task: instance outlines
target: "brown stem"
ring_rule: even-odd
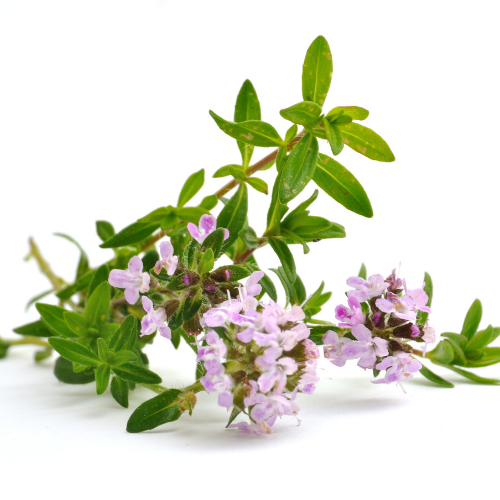
[[[161,239],[168,234],[169,230],[169,229],[165,230],[162,230],[152,235],[151,239],[144,243],[141,248],[141,252],[145,251],[146,250],[152,246]]]
[[[267,243],[267,239],[265,238],[260,238],[258,241],[258,245],[255,247],[247,250],[235,259],[234,264],[241,264],[245,262],[255,251],[263,246]]]

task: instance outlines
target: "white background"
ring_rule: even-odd
[[[348,238],[312,244],[309,256],[294,248],[299,273],[311,293],[323,279],[334,293],[322,316],[332,320],[334,305],[342,300],[347,276],[356,274],[363,260],[371,273],[387,274],[399,264],[411,287],[420,286],[424,271],[431,273],[435,287],[432,321],[438,332],[459,330],[468,307],[477,296],[484,305],[483,326],[500,325],[498,249],[499,90],[497,4],[493,1],[462,2],[336,1],[281,2],[163,1],[46,1],[0,0],[0,120],[2,311],[2,337],[9,337],[12,328],[37,317],[35,309],[23,312],[27,299],[49,287],[33,262],[23,263],[28,236],[33,235],[57,272],[71,281],[79,252],[67,242],[51,235],[56,231],[69,233],[84,245],[94,266],[108,259],[112,251],[99,249],[93,221],[108,219],[119,229],[161,205],[174,204],[187,175],[204,167],[208,178],[202,195],[213,193],[223,182],[210,176],[221,165],[240,161],[235,141],[221,133],[208,114],[208,108],[231,120],[239,87],[247,77],[255,84],[264,117],[283,135],[289,124],[279,116],[279,110],[301,100],[301,69],[307,47],[319,33],[328,39],[333,55],[333,81],[324,109],[340,105],[360,105],[371,111],[365,123],[388,141],[397,162],[378,164],[345,148],[338,160],[354,173],[368,192],[375,214],[372,220],[352,214],[322,193],[311,212],[345,225]],[[369,375],[354,367],[340,369],[324,364],[317,394],[300,398],[302,425],[296,428],[291,419],[276,424],[277,433],[257,440],[223,429],[227,416],[211,396],[201,394],[194,415],[147,434],[129,435],[123,430],[131,410],[151,395],[144,390],[133,393],[130,410],[119,409],[108,394],[97,398],[91,386],[64,387],[52,376],[50,362],[34,366],[31,348],[22,348],[0,362],[0,457],[3,484],[18,498],[55,489],[57,499],[70,492],[86,499],[111,491],[122,494],[255,497],[318,495],[325,497],[420,496],[487,494],[493,496],[498,460],[499,387],[480,387],[460,381],[452,391],[433,387],[422,378],[407,384],[407,396],[394,386],[372,386]],[[194,363],[187,347],[178,352],[160,339],[150,351],[153,369],[162,375],[165,385],[178,387],[191,382]],[[262,232],[269,198],[252,192],[250,222]],[[278,265],[277,258],[265,247],[258,258],[264,268]],[[500,376],[499,366],[482,370],[485,376]],[[51,471],[62,467],[57,488]],[[274,169],[261,175],[271,185]],[[253,159],[270,152],[260,149]]]

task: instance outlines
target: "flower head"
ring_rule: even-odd
[[[169,276],[173,276],[177,268],[178,262],[178,257],[174,255],[174,249],[170,241],[163,241],[160,245],[160,252],[161,260],[157,261],[154,268],[154,272],[159,275],[163,267]]]
[[[199,227],[192,223],[187,223],[187,228],[193,238],[201,244],[203,243],[207,236],[216,230],[217,226],[217,219],[211,215],[205,214],[201,216],[199,223]],[[229,232],[226,228],[225,230],[224,241],[229,237]]]
[[[356,290],[349,290],[347,293],[348,297],[353,297],[362,302],[374,297],[381,296],[388,287],[389,285],[384,279],[382,275],[378,274],[370,276],[367,280],[359,277],[351,277],[347,279],[347,285],[354,288]]]
[[[171,330],[165,323],[167,316],[165,309],[160,307],[156,311],[153,306],[153,302],[147,297],[143,295],[142,300],[142,305],[147,314],[141,320],[141,336],[150,335],[159,330],[161,336],[170,339],[171,337]]]
[[[144,293],[149,292],[150,278],[149,273],[143,272],[143,261],[137,256],[133,256],[128,263],[128,270],[124,270],[114,269],[110,272],[108,280],[109,284],[117,288],[125,288],[125,298],[129,304],[135,304],[139,297],[139,292]]]

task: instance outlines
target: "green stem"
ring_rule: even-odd
[[[258,244],[255,248],[248,249],[234,260],[234,264],[238,265],[244,263],[255,251],[264,246],[267,244],[267,238],[263,237],[262,237],[258,240]]]
[[[47,277],[52,284],[55,291],[60,291],[65,285],[64,280],[56,275],[53,271],[50,266],[41,253],[39,248],[32,237],[29,237],[30,252],[25,258],[26,261],[33,257],[37,262],[41,272]]]
[[[158,394],[160,394],[168,390],[169,389],[159,384],[139,384],[146,388]]]
[[[139,384],[144,387],[158,394],[162,394],[162,393],[167,391],[170,389],[158,384]],[[181,389],[184,393],[189,392],[196,393],[205,390],[203,386],[199,380],[193,384],[182,389]]]
[[[11,346],[18,345],[36,345],[41,346],[46,348],[51,347],[49,343],[37,337],[31,336],[25,336],[22,338],[17,340],[7,341],[3,340],[3,341]]]

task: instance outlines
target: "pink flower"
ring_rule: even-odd
[[[109,284],[117,288],[125,288],[125,298],[129,304],[135,304],[139,297],[139,292],[144,293],[149,292],[150,277],[148,273],[142,272],[143,268],[143,261],[137,256],[133,256],[128,263],[128,270],[121,270],[115,269],[111,270],[108,280]]]
[[[359,300],[355,297],[348,297],[348,303],[350,309],[341,304],[336,307],[335,310],[336,319],[340,321],[339,326],[344,327],[351,327],[365,322],[365,316],[362,310]]]
[[[435,329],[432,327],[426,326],[423,330],[424,334],[422,337],[425,343],[424,345],[423,354],[425,356],[427,348],[429,343],[434,343],[436,339]]]
[[[193,238],[201,244],[202,244],[208,235],[212,233],[216,229],[217,225],[217,220],[214,216],[205,214],[201,216],[198,227],[192,223],[187,223],[187,228]],[[229,237],[229,231],[225,228],[225,232],[224,241]]]
[[[380,274],[369,276],[367,281],[359,277],[351,277],[347,279],[347,285],[356,289],[347,292],[348,297],[355,297],[360,303],[368,300],[371,298],[381,296],[389,285]]]
[[[414,309],[414,302],[408,295],[404,295],[401,297],[391,292],[387,292],[387,298],[380,298],[376,300],[376,306],[382,311],[386,313],[392,313],[398,318],[410,321],[415,321],[416,317],[416,313]]]
[[[168,275],[171,276],[175,273],[178,263],[178,257],[174,255],[174,250],[171,242],[167,241],[163,241],[160,245],[160,252],[161,260],[157,261],[153,271],[157,274],[160,274],[162,267],[166,270]]]
[[[354,343],[351,339],[344,337],[339,338],[336,332],[328,330],[322,338],[324,345],[324,354],[325,358],[330,360],[331,363],[339,367],[343,367],[348,359],[357,359],[361,354],[360,350],[359,356],[355,349]]]
[[[426,306],[428,301],[428,297],[423,288],[425,287],[425,283],[419,288],[412,290],[407,290],[406,282],[403,278],[403,282],[406,295],[413,301],[413,308],[415,311],[418,310],[429,313],[431,313],[430,308]]]
[[[160,307],[155,311],[153,306],[153,302],[147,297],[143,295],[142,300],[142,305],[147,314],[141,319],[141,337],[145,335],[151,335],[159,329],[160,335],[168,339],[171,339],[171,330],[165,323],[167,317],[165,309]]]
[[[363,349],[362,354],[358,362],[358,366],[362,368],[373,368],[378,357],[388,356],[387,341],[378,337],[372,337],[371,331],[363,325],[359,324],[352,328],[352,334],[359,342]]]
[[[401,383],[414,377],[414,374],[420,370],[422,366],[418,361],[409,354],[404,352],[397,352],[392,356],[388,356],[380,363],[375,366],[379,370],[386,370],[386,374],[383,378],[372,381],[372,383],[377,384],[397,382],[404,389]]]
[[[282,348],[270,347],[265,350],[263,355],[256,357],[255,364],[263,371],[258,380],[259,387],[262,392],[266,393],[272,390],[277,393],[282,393],[286,384],[287,375],[291,375],[297,371],[298,367],[296,363],[292,358],[286,357],[278,359],[282,353]]]

